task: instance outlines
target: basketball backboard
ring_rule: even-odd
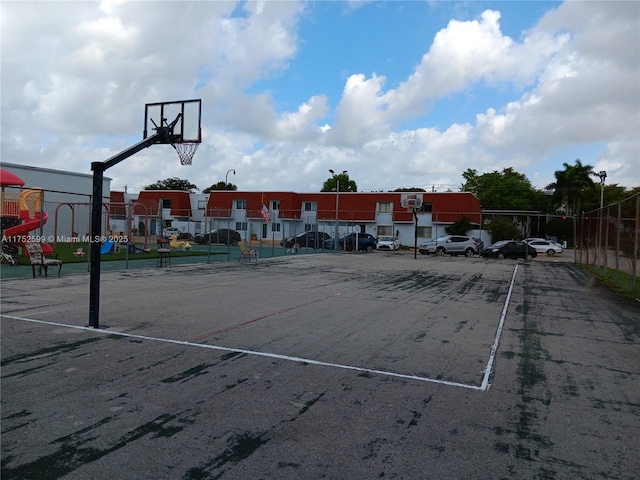
[[[201,99],[190,100],[150,103],[145,105],[145,114],[143,140],[155,134],[158,127],[163,126],[168,126],[175,122],[170,140],[172,144],[190,143],[197,144],[201,143]]]
[[[409,209],[418,209],[422,208],[423,198],[423,193],[401,193],[401,207]]]

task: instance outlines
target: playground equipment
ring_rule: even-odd
[[[42,190],[37,187],[32,189],[27,189],[21,192],[19,198],[19,217],[22,223],[6,229],[3,235],[8,239],[10,243],[18,244],[24,247],[26,254],[25,242],[31,232],[39,229],[47,222],[48,216],[46,212],[42,211]],[[53,249],[48,243],[42,243],[42,249],[45,256],[53,255]]]
[[[6,263],[13,266],[18,265],[18,260],[13,257],[12,254],[17,252],[17,248],[13,247],[9,243],[2,241],[2,250],[0,259],[0,263]]]
[[[109,238],[102,244],[100,251],[101,254],[106,254],[110,253],[114,245],[114,243],[113,239]]]
[[[185,245],[186,242],[184,241],[178,241],[176,235],[174,235],[170,237],[170,246],[175,250],[179,249],[180,247]]]
[[[128,248],[128,252],[131,253],[136,253],[138,252],[147,254],[151,252],[151,249],[147,247],[148,248],[142,248],[138,247],[135,243],[131,242],[127,243]]]
[[[83,207],[83,212],[90,212],[91,203],[85,202],[66,202],[58,204],[53,215],[54,238],[53,247],[57,248],[58,239],[62,236],[59,230],[60,220],[60,212],[63,207],[68,207],[71,215],[69,228],[66,232],[68,237],[76,240],[77,242],[78,235],[78,231],[82,230],[82,228],[77,228],[76,223],[76,209],[79,207]],[[108,226],[110,215],[110,206],[104,203],[103,208],[105,209],[106,223]]]

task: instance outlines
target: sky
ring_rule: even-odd
[[[151,145],[106,171],[113,190],[136,192],[157,181],[175,177],[190,181],[201,190],[227,179],[242,191],[318,192],[333,171],[346,171],[361,191],[386,191],[417,186],[428,191],[459,191],[466,169],[475,169],[479,175],[510,167],[526,176],[535,188],[542,189],[555,180],[554,173],[577,160],[607,174],[606,183],[632,188],[640,185],[640,2],[634,1],[458,1],[303,1],[229,2],[223,1],[1,1],[0,6],[0,161],[91,174],[91,163],[104,161],[142,141],[145,103],[202,98],[202,142],[190,166],[182,166],[170,145]]]

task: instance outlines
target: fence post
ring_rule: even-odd
[[[633,251],[632,266],[633,275],[632,276],[632,289],[635,289],[636,285],[637,271],[637,264],[638,248],[639,234],[640,212],[640,194],[636,196],[635,217],[635,238]]]

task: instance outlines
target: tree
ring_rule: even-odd
[[[422,188],[418,187],[412,187],[408,188],[398,188],[392,191],[397,192],[426,192],[426,190]]]
[[[616,184],[609,185],[605,184],[604,188],[603,197],[604,201],[603,202],[604,206],[624,201],[625,199],[629,197],[629,191],[624,187],[619,186]],[[584,193],[583,198],[580,204],[580,211],[588,212],[600,208],[600,186],[596,186],[595,188],[585,190]],[[575,212],[579,214],[581,212]]]
[[[194,193],[193,189],[198,190],[198,187],[187,180],[180,179],[176,177],[158,181],[150,185],[145,186],[143,190],[170,190],[187,191],[190,193]]]
[[[459,220],[455,222],[451,225],[445,228],[446,233],[450,235],[466,235],[468,231],[472,229],[472,225],[466,216],[462,216]]]
[[[494,216],[486,227],[486,230],[491,234],[492,243],[503,239],[517,239],[521,238],[521,231],[513,221],[506,217],[502,216]]]
[[[557,207],[564,210],[569,216],[576,214],[580,210],[584,210],[581,205],[584,199],[585,191],[595,189],[595,184],[591,178],[594,173],[592,165],[583,165],[578,158],[573,166],[563,162],[564,170],[560,170],[553,172],[556,179],[554,183],[549,184],[546,188],[554,191],[552,198],[553,204]]]
[[[231,183],[226,183],[223,181],[221,181],[209,187],[202,190],[202,193],[210,193],[213,191],[226,190],[233,191],[237,191],[238,186]]]
[[[525,175],[517,172],[510,167],[501,172],[495,171],[479,175],[476,169],[467,169],[462,175],[466,182],[460,187],[461,191],[467,191],[475,194],[479,199],[483,209],[536,210],[543,210],[544,203],[542,194],[533,187]]]
[[[339,192],[357,192],[357,185],[355,181],[349,179],[349,175],[345,172],[338,174],[334,174],[328,179],[324,183],[321,192],[331,192],[336,191],[336,184],[339,183]]]

